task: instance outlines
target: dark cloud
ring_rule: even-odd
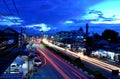
[[[24,25],[30,24],[43,22],[45,23],[52,24],[56,24],[60,22],[61,21],[62,21],[73,18],[79,16],[81,16],[83,12],[83,10],[90,6],[91,5],[95,4],[96,2],[96,1],[86,0],[74,0],[76,1],[72,0],[14,0],[15,2],[20,15],[20,19],[21,17],[24,21]],[[16,10],[15,9],[12,3],[12,0],[6,0],[6,2],[8,5],[13,14],[13,15],[17,16]],[[3,0],[0,0],[0,4],[3,6],[0,6],[1,11],[5,14],[7,15],[9,14],[10,16],[10,14],[6,8],[3,2],[1,1]],[[102,0],[98,0],[97,2],[101,1]]]

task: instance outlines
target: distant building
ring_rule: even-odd
[[[4,34],[3,38],[7,40],[5,41],[10,41],[11,39],[14,43],[15,44],[19,43],[18,42],[19,33],[16,31],[10,28],[7,28],[3,30]]]
[[[1,29],[0,31],[0,43],[4,41],[6,39],[2,38],[4,37],[4,33]]]
[[[101,46],[98,50],[94,51],[92,51],[92,55],[95,56],[100,57],[98,58],[103,58],[114,61],[119,62],[120,62],[120,44],[108,44],[108,43],[104,41],[103,45],[104,43],[104,45]],[[100,45],[99,43],[98,45]],[[102,40],[102,42],[103,42],[103,41]]]
[[[70,41],[75,41],[73,42],[78,41],[82,41],[84,39],[85,35],[86,34],[82,31],[84,30],[74,30],[70,31],[63,31],[57,32],[56,36],[55,34],[55,39],[56,41],[60,41],[67,40],[66,44],[67,43],[70,43]]]

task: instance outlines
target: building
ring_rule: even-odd
[[[18,40],[19,34],[18,32],[10,28],[7,28],[3,30],[4,34],[3,38],[9,43],[9,42],[13,41],[13,44],[18,44]]]
[[[104,58],[108,60],[111,60],[116,62],[120,62],[120,44],[108,44],[103,46],[102,45],[101,49],[95,50],[97,51],[92,51],[92,56],[95,56],[99,58]]]
[[[85,36],[85,32],[84,34],[83,30],[73,30],[71,31],[63,31],[57,32],[57,34],[55,36],[55,41],[64,41],[64,43],[70,43],[71,45],[71,43],[79,41],[80,42],[81,40],[82,42]]]
[[[58,46],[61,46],[70,49],[71,50],[77,51],[79,49],[79,47],[84,47],[83,45],[85,44],[83,44],[84,42],[83,42],[85,37],[85,34],[84,31],[82,30],[82,28],[79,29],[79,30],[72,30],[72,31],[61,31],[56,33],[55,37],[54,37],[54,44],[58,45],[57,44],[60,44],[61,41],[62,44]],[[59,42],[59,43],[58,42]],[[56,43],[57,43],[57,44]],[[64,45],[63,45],[64,44]]]

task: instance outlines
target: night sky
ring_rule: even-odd
[[[85,31],[85,24],[88,23],[89,25],[89,32],[91,33],[93,32],[101,34],[105,29],[112,29],[118,32],[119,32],[120,28],[120,0],[0,0],[0,25],[1,29],[8,27],[10,27],[16,29],[18,32],[20,29],[20,27],[25,27],[28,34],[39,34],[41,30],[45,32],[50,34],[54,33],[58,31],[65,30],[69,31],[70,30],[78,30],[81,26]]]

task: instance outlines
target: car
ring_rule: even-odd
[[[10,73],[19,73],[19,67],[16,63],[12,63],[10,66]]]
[[[34,53],[30,53],[29,56],[29,58],[33,58],[38,57],[40,56],[38,54],[33,52]]]
[[[42,61],[41,58],[35,58],[34,57],[33,62],[34,67],[40,67],[42,65]]]

